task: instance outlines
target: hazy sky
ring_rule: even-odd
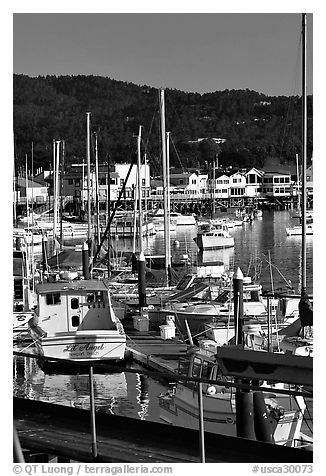
[[[87,13],[14,13],[13,18],[13,65],[14,73],[33,76],[50,74],[59,75],[91,74],[104,76],[119,80],[157,87],[177,88],[184,91],[205,92],[228,89],[251,89],[271,95],[285,95],[300,94],[300,41],[301,13]],[[308,15],[308,71],[310,79],[312,72],[312,15]],[[308,93],[312,92],[312,81],[308,80]]]

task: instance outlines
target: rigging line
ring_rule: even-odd
[[[185,173],[185,170],[182,163],[179,155],[175,146],[175,144],[173,140],[172,136],[171,134],[170,138],[175,152],[179,161],[180,165],[182,169],[182,172]]]
[[[300,65],[300,61],[301,55],[300,56],[301,47],[301,43],[302,39],[300,33],[299,43],[297,51],[296,64],[295,62],[294,79],[291,81],[294,85],[292,90],[290,87],[290,92],[289,103],[286,115],[285,123],[283,131],[283,134],[281,142],[280,153],[280,158],[282,155],[284,145],[287,126],[291,112],[293,115],[294,108],[294,101],[295,93],[296,91],[298,96],[299,94],[299,89],[298,85],[299,81],[299,73],[298,75]]]
[[[293,288],[292,284],[290,283],[280,271],[273,263],[269,262],[269,261],[266,256],[262,253],[263,256],[266,262],[271,266],[275,268],[284,280],[285,280],[286,284],[292,288]]]

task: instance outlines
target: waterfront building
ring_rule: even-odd
[[[17,203],[26,203],[27,201],[31,204],[41,204],[46,203],[49,195],[49,184],[42,180],[35,177],[33,178],[29,176],[26,181],[26,176],[18,176],[15,183],[14,192],[15,193],[14,200]]]
[[[246,196],[249,197],[257,197],[257,198],[262,196],[262,181],[264,173],[263,171],[256,168],[251,168],[250,170],[245,173],[246,181]]]
[[[290,171],[283,171],[279,169],[275,170],[264,170],[264,174],[262,180],[262,185],[263,195],[266,197],[281,197],[290,196],[292,187],[291,186],[292,183]]]

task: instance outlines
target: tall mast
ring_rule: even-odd
[[[54,177],[54,222],[53,229],[54,246],[56,249],[56,240],[55,242],[57,231],[57,219],[58,201],[58,197],[59,171],[59,167],[60,145],[60,141],[55,141],[56,147],[56,156],[55,160]]]
[[[16,209],[17,205],[16,188],[16,181],[15,166],[15,162],[14,160],[13,173],[13,210],[14,222],[14,226],[17,226],[17,214]]]
[[[300,180],[299,169],[299,165],[298,154],[296,154],[296,166],[297,184],[297,192],[298,198],[297,205],[297,209],[300,210]]]
[[[63,139],[62,144],[62,153],[60,171],[60,249],[62,252],[63,246],[63,177],[65,158],[65,142]]]
[[[143,246],[142,233],[143,229],[142,208],[142,201],[141,168],[141,136],[142,126],[139,126],[139,133],[137,139],[137,159],[138,181],[138,195],[139,217],[139,254],[143,253]]]
[[[307,101],[306,78],[306,30],[307,26],[306,21],[306,15],[304,12],[302,15],[302,175],[301,179],[302,193],[302,205],[301,203],[302,211],[302,270],[301,277],[302,281],[301,286],[301,295],[306,294],[306,204],[306,174],[307,152]]]
[[[86,116],[87,114],[87,145],[86,149],[87,165],[87,192],[88,214],[88,244],[90,248],[91,240],[91,194],[90,173],[90,117],[91,113],[87,111]]]
[[[215,216],[215,193],[216,177],[215,160],[213,162],[213,177],[212,198],[212,218],[216,217]]]
[[[169,282],[170,264],[170,237],[167,233],[169,229],[168,202],[168,198],[167,194],[168,188],[168,177],[167,162],[166,141],[165,118],[165,102],[164,89],[160,89],[160,105],[161,127],[162,149],[163,175],[163,190],[164,226],[165,234],[164,232],[165,254],[165,263],[166,281]]]
[[[100,242],[100,222],[99,201],[99,180],[98,159],[98,148],[97,133],[94,133],[95,137],[95,169],[96,189],[96,203],[97,223],[97,244],[101,243]]]
[[[28,189],[28,164],[27,153],[25,156],[25,173],[26,177],[25,180],[26,194],[26,198],[27,226],[28,237],[27,240],[29,237],[29,208]],[[28,274],[27,278],[30,278],[30,251],[28,246],[26,246],[26,252],[27,264]]]
[[[167,253],[167,264],[168,276],[169,276],[171,265],[171,258],[170,235],[170,132],[167,132],[166,135],[166,205],[167,203],[166,210],[166,233]]]

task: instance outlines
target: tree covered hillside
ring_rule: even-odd
[[[52,149],[53,139],[64,139],[66,147],[66,161],[71,162],[81,161],[86,151],[86,112],[91,112],[92,131],[97,132],[100,163],[106,161],[109,154],[111,162],[128,162],[135,151],[139,125],[143,126],[142,137],[143,149],[155,173],[160,173],[160,141],[159,90],[148,86],[142,86],[97,76],[50,76],[33,78],[23,75],[13,75],[13,116],[15,156],[18,165],[24,163],[26,153],[30,156],[32,142],[34,153],[34,167],[47,166],[52,162]],[[167,89],[165,93],[166,130],[171,132],[171,165],[184,168],[202,166],[211,162],[218,152],[220,165],[247,166],[263,166],[267,157],[277,157],[282,161],[295,161],[295,153],[301,154],[301,97],[271,97],[249,90],[228,90],[202,94]],[[312,97],[308,97],[308,158],[312,156]],[[218,145],[211,138],[224,138],[225,142]],[[199,137],[208,139],[196,142]]]

